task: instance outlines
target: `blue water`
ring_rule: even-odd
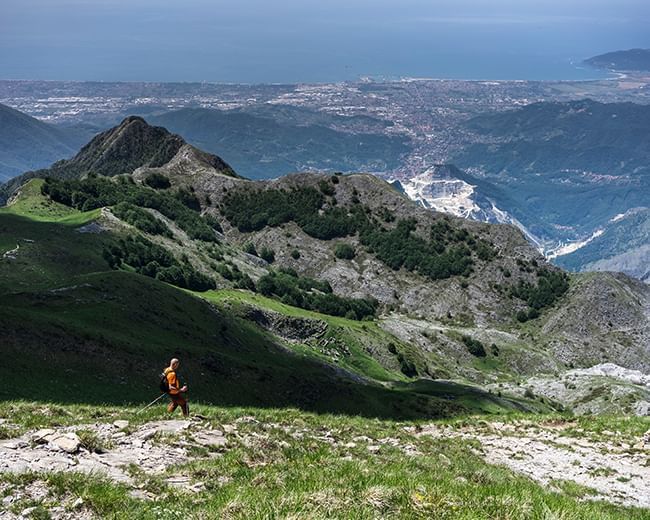
[[[541,7],[524,7],[530,2],[509,0],[435,0],[347,0],[240,0],[236,3],[219,0],[60,0],[1,0],[0,5],[0,78],[87,80],[211,81],[256,83],[283,82],[324,82],[354,79],[364,76],[392,78],[409,77],[484,79],[574,80],[605,77],[605,73],[580,66],[582,59],[608,51],[636,47],[650,47],[650,2],[639,0],[544,0]]]

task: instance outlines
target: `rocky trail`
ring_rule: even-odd
[[[564,492],[567,481],[581,487],[586,500],[603,500],[622,505],[650,508],[650,431],[633,443],[613,432],[605,432],[596,439],[569,427],[567,423],[518,421],[507,423],[481,421],[469,426],[455,426],[439,424],[401,427],[400,434],[393,437],[374,438],[366,436],[343,437],[333,430],[305,428],[294,424],[264,423],[244,415],[230,423],[216,426],[198,415],[189,420],[159,420],[133,426],[127,420],[34,430],[0,441],[0,474],[76,472],[103,476],[129,487],[134,498],[153,501],[157,497],[142,484],[142,474],[163,478],[166,485],[186,493],[199,493],[205,489],[206,483],[184,474],[183,465],[200,458],[218,457],[237,446],[256,446],[261,450],[274,443],[289,446],[286,440],[271,439],[277,435],[290,441],[323,444],[350,450],[350,461],[354,458],[353,451],[360,448],[373,457],[386,449],[399,449],[408,457],[439,456],[441,464],[451,464],[444,454],[428,455],[418,449],[418,439],[427,436],[442,439],[469,441],[468,449],[483,457],[487,463],[505,466],[559,492]],[[31,515],[28,507],[18,515],[10,512],[11,504],[41,500],[49,493],[46,482],[37,480],[24,487],[0,481],[0,519],[27,518]],[[92,518],[80,500],[73,497],[68,502],[58,498],[48,511],[52,519]],[[3,427],[10,430],[13,426],[5,421]],[[255,461],[242,461],[247,464],[255,465]]]
[[[561,492],[566,482],[572,482],[584,487],[588,499],[603,500],[622,505],[650,508],[650,430],[635,445],[618,439],[614,432],[607,432],[607,440],[592,440],[585,437],[567,436],[564,424],[553,425],[519,424],[489,423],[485,428],[467,427],[460,430],[432,425],[413,431],[418,435],[429,435],[435,438],[457,438],[479,441],[478,451],[488,463],[503,465],[544,485],[548,485]]]

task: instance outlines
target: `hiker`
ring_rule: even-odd
[[[176,371],[180,363],[178,359],[175,358],[170,361],[170,366],[165,369],[163,373],[167,380],[168,386],[168,393],[171,399],[171,401],[168,407],[168,412],[172,413],[176,408],[180,406],[182,410],[183,416],[187,417],[189,414],[189,408],[185,394],[187,391],[187,386],[180,387],[180,383],[176,373]]]

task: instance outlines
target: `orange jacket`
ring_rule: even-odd
[[[180,384],[177,377],[176,372],[169,367],[164,370],[165,377],[166,376],[169,387],[169,394],[175,395],[180,393]]]

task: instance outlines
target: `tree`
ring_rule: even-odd
[[[352,259],[356,256],[355,249],[350,245],[346,243],[340,242],[335,245],[335,256],[340,259]]]

